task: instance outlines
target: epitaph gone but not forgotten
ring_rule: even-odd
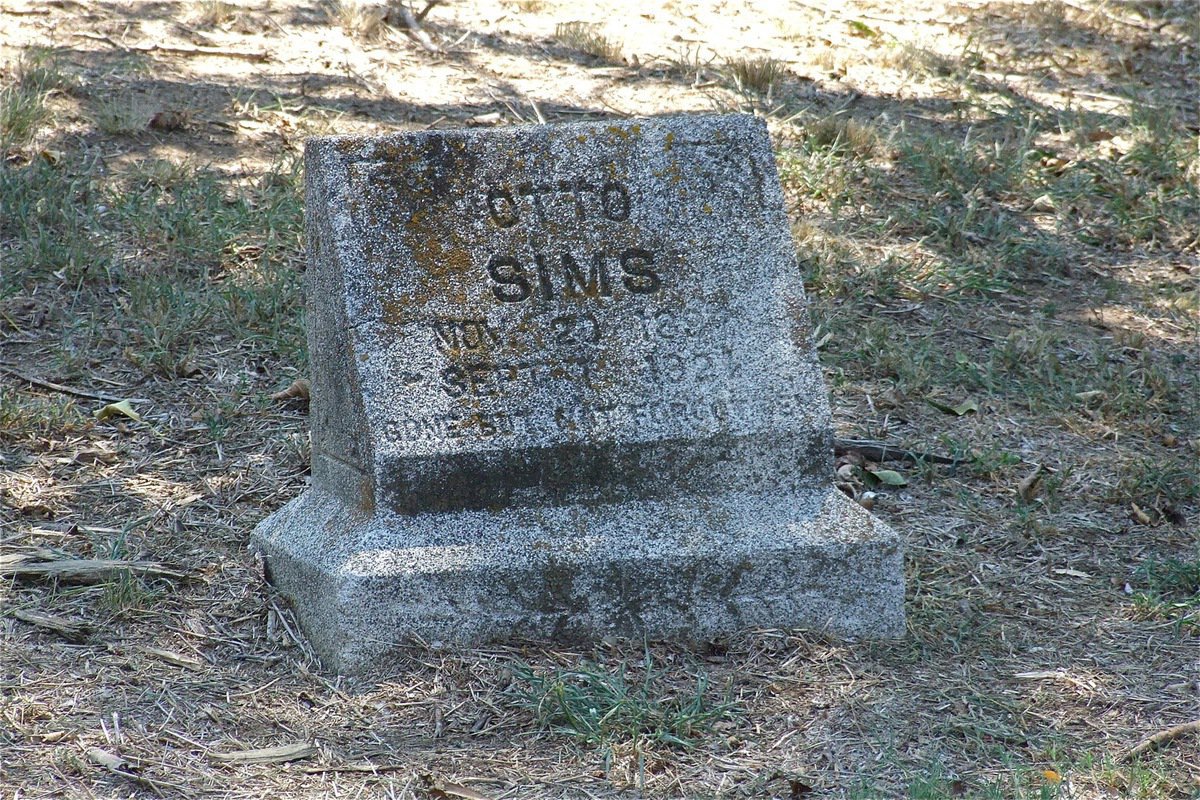
[[[845,635],[897,635],[903,628],[901,549],[897,535],[832,489],[829,400],[816,361],[784,203],[764,124],[750,116],[730,115],[309,140],[306,152],[309,342],[312,371],[313,486],[254,532],[274,584],[291,599],[318,652],[341,670],[362,671],[413,638],[469,643],[508,637],[589,639],[607,635],[708,637],[747,626],[807,627]]]

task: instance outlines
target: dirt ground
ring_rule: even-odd
[[[423,18],[426,45],[355,3],[2,0],[0,21],[0,329],[0,797],[625,797],[1200,798],[1200,731],[1173,728],[1200,718],[1200,301],[1197,117],[1200,15],[1189,0],[989,2],[598,2],[451,0]],[[320,668],[246,545],[254,525],[305,487],[308,451],[304,400],[276,395],[305,374],[297,157],[307,136],[720,111],[765,117],[777,148],[840,438],[885,441],[960,462],[886,461],[853,449],[839,458],[839,483],[906,537],[909,633],[901,642],[840,642],[797,631],[755,630],[695,650],[671,643],[607,642],[581,652],[522,642],[463,652],[414,641],[389,674],[353,682]],[[662,722],[626,722],[592,735],[550,709],[595,678],[651,718],[695,695],[713,712],[683,744],[662,736]],[[122,559],[106,571],[69,575],[70,559]],[[885,467],[905,485],[879,484]]]

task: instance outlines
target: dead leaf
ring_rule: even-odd
[[[1052,769],[1043,770],[1043,776],[1047,782],[1054,784],[1058,784],[1062,782],[1062,776],[1056,771]]]
[[[850,29],[851,35],[866,38],[876,38],[879,34],[868,25],[859,20],[848,20],[847,23]]]
[[[467,800],[492,800],[489,796],[474,790],[466,786],[451,782],[445,782],[443,785],[443,790],[448,796],[463,798]]]
[[[137,422],[143,421],[139,414],[134,410],[129,400],[122,400],[118,402],[111,403],[94,412],[95,418],[99,421],[104,421],[117,416],[124,416]]]
[[[146,648],[146,652],[168,663],[197,671],[203,670],[205,666],[203,662],[196,658],[173,651],[154,648]]]
[[[1070,166],[1072,162],[1057,156],[1055,157],[1049,157],[1041,159],[1041,165],[1046,168],[1057,174],[1061,174]]]
[[[1053,198],[1048,194],[1043,194],[1032,201],[1032,208],[1037,211],[1046,212],[1052,212],[1057,208]]]
[[[813,786],[800,779],[793,778],[788,780],[789,786],[789,791],[791,800],[798,800],[811,793],[815,790]]]
[[[971,398],[967,398],[960,402],[954,405],[950,405],[931,398],[926,398],[928,403],[936,409],[944,413],[956,415],[961,417],[969,413],[979,413],[979,407],[976,401]]]
[[[209,758],[215,761],[232,764],[258,764],[281,763],[304,759],[314,756],[318,751],[314,743],[307,741],[273,747],[237,751],[226,753],[210,753]]]
[[[859,450],[849,449],[838,456],[836,463],[837,468],[840,470],[842,466],[848,465],[857,467],[861,467],[865,465],[866,459]]]
[[[107,450],[98,448],[78,451],[70,460],[75,463],[84,464],[111,464],[118,460],[119,457],[117,453]]]
[[[867,474],[871,475],[884,485],[900,487],[908,485],[908,482],[900,473],[893,470],[879,469],[871,469],[866,469]]]
[[[502,120],[500,113],[496,112],[490,112],[473,116],[466,120],[467,127],[482,127],[499,125]]]
[[[164,110],[154,114],[149,121],[148,126],[151,129],[166,132],[176,131],[184,128],[187,124],[189,116],[186,112],[171,110]]]
[[[130,767],[130,762],[120,756],[102,749],[93,747],[88,749],[86,753],[90,761],[111,771],[116,772],[126,770]]]
[[[1046,471],[1044,466],[1038,464],[1037,468],[1018,483],[1017,490],[1017,495],[1021,502],[1027,504],[1032,502],[1039,493],[1041,489],[1043,476]]]
[[[194,377],[202,372],[202,369],[194,363],[192,356],[189,354],[178,361],[175,366],[175,372],[176,376],[186,378]]]
[[[1177,527],[1183,526],[1186,522],[1186,517],[1176,506],[1169,504],[1165,504],[1160,510],[1161,515],[1167,519],[1173,525]]]
[[[294,381],[284,390],[271,395],[270,399],[277,401],[293,399],[298,399],[306,401],[310,399],[311,389],[311,383],[308,379],[302,378]]]
[[[1022,680],[1061,679],[1066,676],[1062,671],[1058,670],[1052,671],[1034,671],[1017,673],[1012,677]]]
[[[84,642],[92,631],[88,625],[59,616],[46,613],[22,609],[15,609],[11,614],[16,618],[36,627],[55,632],[69,641],[76,642]]]
[[[889,409],[901,408],[907,399],[902,391],[901,391],[894,386],[884,391],[874,398],[876,408]]]
[[[463,785],[437,778],[429,774],[421,775],[421,781],[430,795],[441,799],[453,797],[462,798],[466,800],[492,800],[490,797]]]

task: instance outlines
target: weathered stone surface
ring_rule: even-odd
[[[471,642],[510,635],[586,638],[607,634],[707,636],[749,625],[805,626],[848,635],[897,635],[903,628],[902,552],[895,534],[830,489],[830,423],[826,392],[815,358],[786,214],[764,125],[751,116],[725,116],[310,140],[306,153],[309,260],[309,342],[313,381],[313,487],[254,532],[276,585],[292,598],[316,649],[341,669],[363,670],[405,637]]]

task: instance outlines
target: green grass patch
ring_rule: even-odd
[[[852,800],[883,800],[900,797],[909,800],[1057,800],[1071,796],[1068,787],[1061,781],[1050,780],[1045,772],[1028,767],[1015,767],[1006,779],[992,779],[983,781],[954,777],[940,764],[936,763],[930,767],[911,771],[903,791],[878,789],[870,780],[849,789],[848,797]]]
[[[718,721],[731,719],[735,713],[734,704],[726,698],[714,699],[706,675],[698,674],[683,686],[669,682],[666,675],[655,670],[648,657],[639,678],[623,663],[613,670],[587,662],[572,670],[559,669],[538,673],[525,665],[514,670],[519,687],[516,692],[517,703],[532,712],[540,726],[569,736],[590,745],[642,742],[689,750],[698,745]]]
[[[960,371],[967,383],[991,393],[1023,399],[1025,405],[1033,413],[1083,415],[1106,421],[1147,419],[1155,413],[1164,414],[1175,408],[1182,399],[1167,367],[1149,350],[1132,350],[1118,346],[1108,339],[1081,342],[1055,331],[1035,326],[1013,331],[990,350],[987,359]]]
[[[893,204],[890,234],[920,238],[943,256],[944,262],[921,279],[922,289],[932,294],[957,293],[973,294],[1008,290],[1013,280],[1043,272],[1060,273],[1066,264],[1067,250],[1053,235],[1034,227],[1023,212],[1030,199],[1025,177],[1031,153],[1028,136],[1020,136],[1010,141],[965,138],[959,142],[943,136],[928,135],[905,138],[898,145],[898,167],[919,188],[919,200]],[[876,175],[887,182],[876,185],[876,191],[886,195],[896,178]]]
[[[222,338],[238,342],[240,347],[302,363],[304,347],[298,256],[302,248],[302,193],[298,164],[284,164],[253,178],[232,179],[208,169],[159,161],[145,161],[113,179],[102,180],[99,165],[86,161],[77,172],[38,160],[21,167],[0,167],[0,202],[9,213],[0,218],[0,243],[11,266],[0,279],[0,298],[59,284],[73,292],[77,309],[104,310],[103,324],[86,315],[75,315],[64,352],[99,352],[96,339],[119,347],[130,362],[147,373],[171,377],[186,373],[187,361]]]
[[[1070,209],[1074,222],[1065,222],[1082,242],[1095,246],[1156,250],[1166,247],[1182,247],[1194,242],[1196,228],[1200,223],[1200,158],[1197,154],[1199,139],[1186,131],[1181,123],[1170,113],[1139,103],[1131,105],[1128,125],[1115,130],[1092,132],[1098,140],[1057,175],[1046,179],[1047,191],[1059,208]]]
[[[119,570],[103,584],[102,602],[111,611],[117,614],[136,609],[146,608],[152,605],[159,592],[148,584],[142,577],[129,570]],[[128,544],[128,536],[136,528],[149,521],[152,517],[142,517],[126,525],[118,535],[107,541],[93,543],[98,558],[118,560],[136,560],[136,554],[130,552]]]
[[[1177,506],[1200,498],[1200,474],[1194,459],[1189,463],[1186,459],[1172,460],[1142,458],[1126,466],[1122,473],[1122,477],[1108,497],[1109,502],[1125,505],[1135,503],[1145,508],[1161,508],[1167,506]]]
[[[59,395],[43,396],[24,392],[11,385],[0,385],[0,441],[7,439],[17,441],[32,435],[43,435],[53,432],[58,435],[82,432],[91,426],[92,418],[73,399]],[[5,375],[4,382],[11,380]]]
[[[991,121],[957,135],[899,127],[887,132],[837,116],[802,123],[798,144],[782,148],[778,156],[781,178],[799,200],[802,212],[821,210],[833,217],[826,234],[897,242],[920,242],[928,257],[906,271],[902,281],[905,293],[941,297],[986,295],[1020,290],[1027,280],[1068,275],[1081,248],[1157,249],[1193,246],[1200,219],[1200,164],[1196,139],[1171,114],[1152,108],[1133,108],[1123,128],[1095,129],[1095,121],[1079,118],[1080,153],[1067,158],[1036,143],[1043,134],[1056,132],[1056,119],[1030,111],[984,109]]]
[[[1076,796],[1111,796],[1131,800],[1161,800],[1165,798],[1196,798],[1195,785],[1188,786],[1187,777],[1175,765],[1157,753],[1128,762],[1088,751],[1074,756],[1062,770],[1076,788]]]
[[[124,176],[123,188],[109,197],[112,212],[129,244],[148,254],[176,264],[181,261],[195,273],[211,275],[215,270],[235,268],[254,262],[283,261],[300,243],[302,220],[302,190],[297,164],[283,164],[255,179],[236,181],[212,171],[154,160],[135,167]]]
[[[104,190],[99,179],[100,166],[95,161],[85,161],[77,173],[38,159],[25,166],[0,166],[0,203],[7,213],[0,215],[0,241],[7,267],[0,275],[0,296],[52,280],[74,284],[108,274],[114,263],[114,255],[103,220]]]
[[[1134,605],[1139,617],[1151,619],[1165,619],[1174,620],[1183,628],[1200,633],[1200,552],[1189,558],[1150,558],[1136,569],[1132,581],[1135,591],[1133,598]]]
[[[99,97],[92,104],[90,115],[91,120],[98,130],[110,136],[131,136],[145,131],[154,112],[154,108],[146,98],[130,92],[120,92]]]
[[[999,139],[967,135],[958,139],[938,133],[894,130],[886,135],[873,126],[834,116],[804,124],[800,143],[779,152],[780,176],[803,205],[827,212],[834,219],[829,233],[852,238],[921,244],[922,258],[910,257],[900,280],[904,294],[912,296],[978,296],[1012,291],[1022,280],[1047,273],[1058,276],[1070,268],[1070,247],[1054,232],[1035,225],[1026,211],[1042,190],[1027,179],[1035,154],[1030,144],[1033,129]]]
[[[74,82],[63,68],[61,59],[57,51],[46,48],[30,48],[23,53],[19,61],[11,70],[12,79],[0,88],[0,155],[11,148],[27,145],[37,132],[52,117],[46,101],[52,91],[70,88]]]
[[[870,183],[878,171],[878,166],[871,164],[870,159],[878,150],[881,141],[878,132],[871,127],[846,117],[832,116],[807,121],[800,126],[800,142],[795,146],[782,148],[776,153],[781,181],[804,202],[824,206],[833,217],[838,217],[844,208],[857,209],[860,205],[871,202]]]
[[[948,348],[924,331],[893,318],[860,314],[853,305],[834,302],[837,298],[882,298],[911,296],[905,280],[912,267],[903,261],[887,260],[874,264],[817,250],[804,259],[816,298],[813,313],[823,344],[824,361],[844,380],[887,380],[902,395],[918,401],[934,396],[954,398],[989,397],[1055,421],[1068,430],[1084,421],[1147,427],[1188,412],[1184,369],[1151,349],[1126,348],[1110,339],[1082,339],[1055,328],[1030,327],[1015,330],[989,344],[961,340],[958,347]],[[1174,503],[1196,497],[1197,478],[1178,467],[1159,464],[1130,474],[1110,499],[1119,502],[1165,499]]]

